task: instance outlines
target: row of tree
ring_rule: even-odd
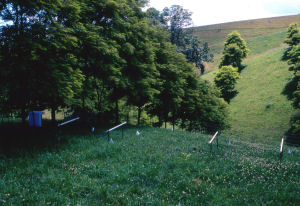
[[[300,134],[300,115],[299,111],[300,107],[300,55],[300,29],[296,23],[290,25],[287,32],[285,42],[288,46],[282,58],[283,60],[287,61],[287,62],[289,66],[289,71],[293,71],[293,76],[292,78],[287,84],[284,89],[283,94],[285,94],[290,101],[291,99],[293,107],[297,110],[296,116],[295,114],[291,119],[291,127],[289,132],[293,134]]]
[[[242,59],[246,58],[249,52],[246,42],[240,35],[236,30],[227,36],[224,47],[223,55],[220,62],[219,66],[219,70],[216,75],[214,81],[216,85],[220,90],[223,98],[229,103],[232,98],[236,96],[238,92],[235,88],[235,83],[236,85],[240,72],[246,67],[242,63]]]
[[[220,97],[219,91],[207,82],[200,79],[200,75],[196,67],[201,67],[204,61],[212,60],[207,44],[200,46],[200,42],[183,29],[190,20],[190,14],[179,6],[174,6],[161,12],[151,9],[144,13],[141,8],[146,4],[145,0],[92,0],[88,1],[82,0],[0,0],[0,17],[7,23],[0,26],[0,107],[1,113],[12,113],[19,114],[25,122],[28,111],[50,109],[54,121],[57,109],[67,107],[80,114],[83,119],[93,116],[106,122],[111,121],[119,123],[120,102],[138,109],[138,125],[143,110],[152,116],[157,116],[159,126],[164,122],[170,122],[174,125],[179,124],[184,128],[193,129],[196,119],[205,129],[212,125],[221,128],[226,126],[227,105]]]

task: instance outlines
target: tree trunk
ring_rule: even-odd
[[[129,124],[129,108],[126,116],[127,124]]]
[[[174,114],[172,120],[172,125],[173,131],[174,133],[174,131],[175,127],[174,129],[175,125],[175,121]]]
[[[194,122],[190,121],[189,124],[189,131],[192,131],[193,129],[192,123]]]
[[[54,125],[56,122],[56,112],[55,114],[56,110],[55,107],[52,107],[51,110],[51,120]]]
[[[165,121],[165,130],[167,127],[167,121]]]
[[[26,121],[26,117],[27,117],[26,113],[25,108],[22,108],[21,111],[22,124],[24,124],[25,126]]]
[[[118,100],[116,100],[115,103],[115,115],[116,121],[115,119],[117,125],[119,122],[119,111],[118,104]]]
[[[138,116],[137,121],[138,119],[137,125],[140,126],[140,122],[141,112],[142,111],[141,107],[138,107]]]
[[[161,115],[158,116],[159,122],[159,127],[161,127],[162,123],[163,125]]]
[[[82,98],[82,109],[86,108],[85,107],[85,98],[83,94],[81,100]]]

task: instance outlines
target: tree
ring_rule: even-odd
[[[202,46],[200,41],[196,36],[192,35],[194,29],[186,28],[192,25],[191,12],[178,5],[174,5],[169,8],[166,7],[160,15],[152,9],[148,11],[148,17],[152,18],[152,22],[157,22],[154,25],[165,25],[165,27],[169,29],[170,35],[170,41],[177,46],[177,51],[185,54],[188,61],[195,64],[197,68],[199,68],[202,75],[205,70],[204,62],[209,62],[213,61],[213,54],[211,54],[207,43],[205,42]]]
[[[12,110],[19,111],[24,123],[28,110],[52,108],[52,119],[55,120],[55,111],[58,107],[63,106],[69,103],[74,94],[80,90],[83,77],[81,72],[77,67],[77,59],[73,52],[77,47],[77,40],[72,33],[72,26],[78,22],[78,8],[74,2],[70,2],[66,3],[59,0],[50,2],[44,1],[12,1],[8,0],[3,3],[1,13],[1,17],[10,23],[2,27],[1,32],[1,49],[3,53],[2,63],[6,69],[7,91],[7,98]]]
[[[239,72],[241,72],[244,67],[241,63],[244,58],[248,56],[249,50],[247,47],[246,42],[245,40],[241,38],[240,34],[238,32],[234,31],[228,35],[224,45],[224,49],[223,54],[221,61],[219,65],[219,68],[230,65],[234,67],[237,67]]]
[[[239,78],[239,76],[238,69],[231,66],[224,66],[220,68],[215,77],[214,81],[217,87],[220,89],[222,96],[226,102],[230,103],[230,100],[234,97],[236,96],[237,92],[235,89],[235,86],[236,82]]]
[[[156,67],[159,73],[156,87],[160,92],[155,95],[153,100],[148,107],[148,111],[153,115],[157,115],[159,119],[158,125],[161,125],[164,120],[165,124],[170,121],[174,128],[176,120],[179,118],[178,114],[179,110],[184,94],[185,81],[183,69],[187,67],[192,67],[187,63],[183,54],[176,52],[176,46],[167,41],[167,36],[164,31],[157,31],[156,38],[155,42],[157,42],[155,50]]]
[[[286,33],[286,38],[284,42],[288,44],[291,47],[299,44],[300,42],[300,29],[297,24],[298,23],[292,23],[294,24],[290,24],[288,28],[287,35]]]
[[[283,92],[287,97],[288,99],[293,101],[293,106],[298,109],[300,108],[299,102],[300,98],[299,94],[299,90],[300,84],[299,86],[300,76],[299,72],[300,70],[300,41],[296,40],[295,36],[299,36],[299,29],[297,25],[298,24],[291,24],[288,30],[285,42],[290,46],[290,47],[284,55],[286,59],[289,66],[289,71],[293,71],[293,77],[290,82],[286,85],[284,90]]]
[[[228,118],[228,109],[227,104],[220,96],[220,92],[207,81],[202,80],[198,78],[195,72],[190,72],[186,77],[186,81],[187,83],[184,89],[185,93],[183,99],[180,109],[181,127],[190,130],[195,130],[197,122],[199,127],[207,132],[213,132],[217,130],[221,130],[228,127],[227,116]]]
[[[192,13],[181,6],[177,5],[173,5],[169,8],[164,8],[162,13],[164,17],[164,21],[169,27],[170,35],[170,39],[171,43],[177,45],[177,47],[184,47],[186,43],[186,36],[189,32],[189,30],[184,30],[184,28],[186,28],[192,24],[192,19],[191,17]]]
[[[51,109],[52,119],[55,120],[55,111],[62,107],[66,107],[74,109],[87,117],[99,115],[108,123],[114,118],[115,122],[119,122],[119,105],[134,106],[138,108],[138,124],[140,124],[141,114],[144,108],[153,115],[157,115],[162,122],[172,121],[173,126],[184,121],[194,122],[196,118],[200,119],[205,116],[209,122],[219,122],[222,126],[224,114],[219,94],[199,78],[192,63],[199,67],[203,61],[210,58],[203,53],[210,51],[206,43],[202,48],[197,38],[189,39],[185,27],[189,25],[190,13],[177,6],[168,11],[168,16],[153,10],[144,13],[141,8],[147,0],[107,0],[101,1],[93,0],[89,1],[81,0],[39,0],[35,1],[5,0],[0,3],[1,17],[10,24],[0,26],[0,76],[1,83],[0,92],[0,109],[20,113],[24,122],[28,111],[33,110]],[[170,35],[166,31],[167,21],[172,23],[170,29],[174,31],[172,39],[177,42],[177,46],[171,43]],[[186,112],[182,112],[185,105],[189,108]],[[188,52],[183,56],[183,49]],[[210,119],[221,114],[218,118]]]
[[[149,105],[147,105],[147,110],[152,116],[157,116],[159,121],[156,125],[160,126],[164,123],[170,122],[173,126],[180,125],[186,129],[193,130],[197,119],[202,128],[208,130],[219,128],[221,129],[226,127],[227,105],[220,97],[220,93],[217,89],[213,87],[207,82],[201,80],[199,75],[196,71],[192,64],[188,63],[186,57],[182,54],[178,52],[178,47],[168,42],[168,36],[164,30],[160,27],[156,27],[151,34],[153,34],[151,39],[153,43],[155,52],[155,61],[156,67],[159,73],[157,80],[156,88],[160,91],[154,97]],[[210,128],[212,124],[215,128]]]
[[[300,107],[300,73],[299,75],[300,67],[300,44],[293,46],[291,50],[290,50],[287,55],[288,61],[289,66],[290,64],[289,71],[292,71],[294,76],[293,77],[288,83],[285,87],[283,94],[285,94],[289,100],[293,100],[292,101],[294,108],[299,109]]]
[[[188,62],[194,63],[197,68],[201,68],[200,69],[201,74],[204,74],[205,69],[204,62],[212,62],[213,60],[213,54],[210,53],[210,48],[208,47],[208,43],[205,42],[202,48],[200,45],[200,42],[196,36],[191,36],[193,37],[188,38],[188,43],[184,49],[181,52],[186,55]]]
[[[146,14],[147,20],[149,25],[162,28],[168,28],[168,26],[166,22],[166,19],[164,17],[163,13],[162,13],[154,8],[149,8],[148,10],[147,8]]]
[[[5,21],[11,22],[6,25],[2,25],[0,38],[1,54],[2,54],[1,65],[4,71],[4,75],[7,99],[6,104],[8,104],[11,111],[18,111],[24,123],[29,108],[38,107],[37,102],[33,102],[34,95],[33,84],[36,83],[36,73],[31,71],[30,68],[32,62],[36,60],[33,50],[43,47],[37,42],[33,45],[32,40],[38,38],[38,34],[34,28],[39,28],[39,25],[30,17],[38,15],[37,2],[33,1],[8,1],[1,1],[1,6],[0,17]]]
[[[283,91],[283,94],[287,96],[288,99],[292,101],[292,104],[295,109],[299,110],[300,107],[300,73],[299,75],[300,67],[300,32],[299,28],[297,24],[291,24],[288,29],[285,42],[289,45],[288,49],[284,52],[283,58],[285,61],[286,59],[289,66],[289,71],[293,71],[293,78],[288,82]],[[289,131],[291,133],[295,134],[299,134],[300,132],[300,118],[299,111],[296,115],[291,118],[291,127]]]

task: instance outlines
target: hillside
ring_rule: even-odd
[[[111,133],[114,143],[108,142],[105,136],[99,134],[68,137],[63,135],[60,141],[64,140],[64,144],[56,145],[51,149],[41,152],[29,153],[19,152],[22,157],[18,158],[0,159],[0,205],[180,205],[232,205],[300,205],[300,174],[299,166],[300,148],[285,147],[283,159],[279,161],[279,142],[264,144],[251,143],[235,138],[230,139],[226,136],[219,136],[219,150],[214,144],[212,154],[207,143],[211,137],[185,132],[153,128],[138,128],[141,134],[140,136],[135,136],[136,128],[124,129],[124,135],[122,139],[120,130]]]
[[[222,54],[225,40],[227,35],[234,30],[238,31],[247,42],[251,50],[250,55],[256,54],[263,51],[282,45],[286,30],[290,23],[296,22],[300,25],[300,15],[295,15],[291,16],[287,16],[268,18],[242,21],[227,23],[205,26],[198,27],[194,28],[194,33],[204,42],[208,42],[212,50],[215,55],[215,59],[214,63],[210,63],[208,72],[213,71],[219,62],[220,55]]]
[[[286,46],[284,42],[287,28],[289,24],[295,22],[300,23],[300,15],[293,16],[279,17],[245,21],[222,24],[195,28],[196,33],[200,39],[209,43],[215,56],[215,61],[208,64],[208,68],[203,78],[212,81],[223,51],[223,45],[227,35],[233,30],[237,30],[246,41],[251,51],[248,58],[242,62],[247,66],[241,74],[241,78],[237,84],[237,89],[239,93],[232,101],[230,105],[232,130],[228,132],[250,139],[256,139],[262,141],[267,141],[273,139],[279,139],[289,127],[289,120],[294,111],[289,102],[281,93],[285,85],[291,76],[288,70],[288,65],[280,60]]]

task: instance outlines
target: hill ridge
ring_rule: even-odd
[[[291,19],[297,21],[299,21],[300,17],[300,14],[295,14],[297,15],[293,15],[279,16],[271,17],[252,19],[238,21],[226,22],[222,23],[214,24],[199,26],[191,27],[194,29],[200,29],[208,27],[225,26],[234,24],[234,25],[242,23],[248,24],[252,24],[258,21],[268,21],[269,24],[267,25],[274,24],[274,20],[277,22],[281,22],[281,24],[285,24],[281,27],[286,28],[286,23],[287,21],[291,21]],[[279,27],[275,27],[273,28],[277,28]],[[261,27],[264,28],[266,27]],[[266,24],[265,26],[267,26]]]

